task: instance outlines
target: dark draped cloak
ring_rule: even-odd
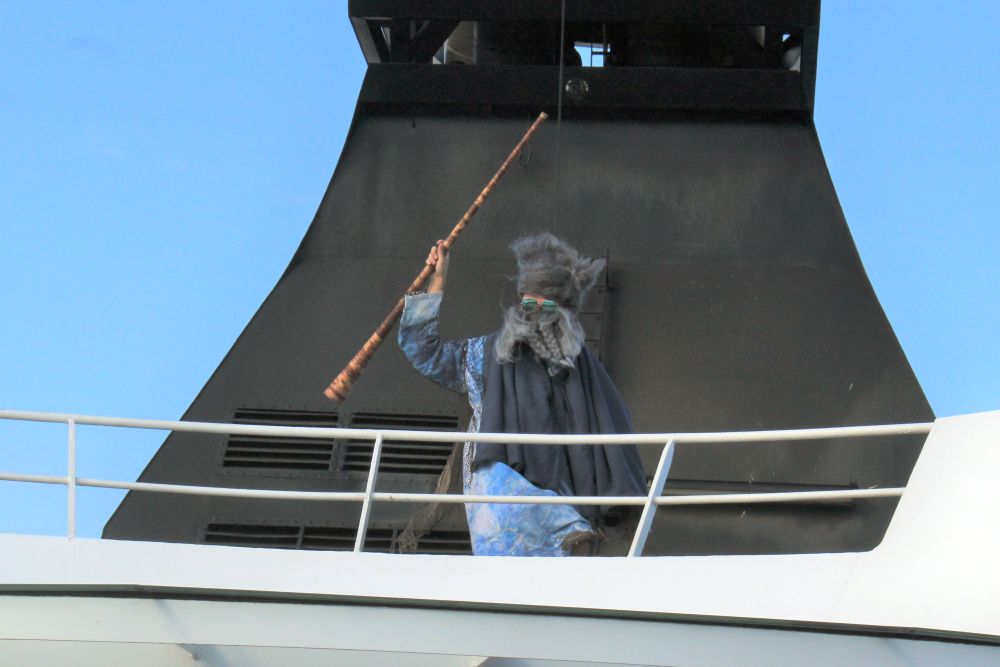
[[[526,346],[517,362],[500,364],[496,359],[493,348],[495,340],[495,334],[487,341],[485,359],[485,380],[480,433],[592,434],[620,434],[634,432],[629,410],[607,373],[594,354],[585,345],[575,360],[575,369],[563,369],[554,377]],[[607,445],[579,446],[476,443],[471,464],[473,470],[489,462],[504,462],[536,486],[564,495],[597,496],[645,496],[647,492],[645,474],[636,445]],[[581,506],[576,509],[595,525],[615,522],[624,508]]]

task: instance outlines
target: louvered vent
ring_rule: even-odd
[[[305,527],[302,543],[302,549],[348,551],[353,550],[357,531],[355,527]],[[369,528],[366,536],[364,550],[368,552],[378,552],[389,553],[393,550],[395,531],[391,529]]]
[[[417,553],[438,554],[471,555],[472,551],[468,531],[430,531],[420,539]]]
[[[334,446],[333,440],[320,440],[308,438],[234,435],[228,439],[223,461],[223,467],[317,471],[327,471],[331,468]],[[234,423],[243,424],[322,427],[335,427],[339,424],[336,413],[274,410],[240,409],[234,416]]]
[[[416,475],[440,475],[453,448],[453,443],[431,443],[399,441],[391,441],[383,444],[379,468],[379,473],[396,473]],[[457,430],[458,420],[455,416],[382,414],[378,413],[356,413],[351,422],[351,428],[407,430],[450,431]],[[350,440],[347,445],[342,470],[368,473],[374,444],[370,441]]]
[[[356,527],[280,526],[213,523],[206,527],[204,542],[208,544],[246,547],[349,551],[354,549]],[[464,531],[432,531],[421,538],[417,553],[465,555],[472,554],[468,533]],[[388,528],[369,528],[365,542],[364,552],[398,553],[397,539],[400,530]]]
[[[277,548],[298,548],[300,543],[301,529],[295,526],[250,525],[234,524],[219,524],[208,524],[205,533],[205,543],[220,545]]]

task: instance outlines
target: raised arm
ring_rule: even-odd
[[[462,393],[466,391],[463,370],[468,340],[457,341],[441,340],[438,330],[438,315],[447,273],[448,253],[443,247],[443,242],[439,241],[427,257],[427,264],[434,267],[435,271],[428,284],[428,292],[420,294],[406,295],[404,308],[400,321],[398,339],[401,350],[416,370],[426,377],[448,388]]]

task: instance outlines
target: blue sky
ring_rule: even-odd
[[[315,213],[341,150],[365,67],[346,14],[346,2],[49,2],[0,4],[0,272],[4,303],[0,331],[0,407],[172,419],[183,412],[277,280]],[[1000,283],[1000,207],[996,192],[1000,177],[1000,52],[993,43],[1000,28],[1000,4],[985,1],[956,3],[829,0],[823,4],[815,121],[837,191],[873,286],[938,416],[1000,408],[1000,306],[995,294]],[[81,429],[80,475],[133,480],[163,438],[158,433]],[[0,423],[0,469],[56,475],[64,470],[64,427]],[[0,483],[0,504],[26,508],[0,517],[0,530],[59,534],[65,527],[65,490]],[[115,492],[83,490],[79,533],[95,536],[120,497]]]

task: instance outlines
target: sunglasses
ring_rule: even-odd
[[[544,312],[555,312],[559,306],[555,301],[546,299],[540,302],[534,298],[526,297],[521,300],[522,310],[526,312],[533,312],[540,308]]]

